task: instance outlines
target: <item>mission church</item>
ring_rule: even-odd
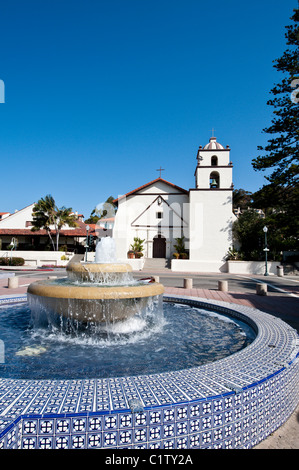
[[[216,141],[216,137],[211,137],[209,143],[203,147],[199,147],[196,158],[195,179],[195,187],[187,190],[169,182],[160,177],[114,200],[118,207],[113,230],[113,236],[115,240],[117,256],[119,260],[127,260],[127,253],[136,236],[144,241],[144,259],[159,258],[170,260],[172,271],[204,272],[217,272],[226,270],[225,256],[232,245],[232,224],[236,217],[233,213],[232,198],[233,187],[232,176],[232,165],[229,146],[224,147]],[[189,255],[189,259],[173,259],[173,253],[177,251],[174,246],[180,237],[184,237],[185,247]]]

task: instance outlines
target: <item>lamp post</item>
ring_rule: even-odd
[[[89,245],[88,244],[88,236],[89,230],[90,228],[88,224],[86,227],[86,236],[85,251],[85,262],[87,262],[87,253]]]
[[[267,258],[267,253],[269,250],[267,246],[267,234],[268,230],[267,226],[264,226],[263,230],[265,234],[265,247],[263,251],[265,252],[265,272],[264,276],[268,276],[269,274],[268,275]]]

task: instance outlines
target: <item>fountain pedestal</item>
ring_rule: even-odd
[[[164,285],[153,281],[134,281],[132,277],[128,277],[132,269],[129,265],[110,263],[70,263],[67,268],[69,280],[52,280],[36,281],[28,286],[28,302],[33,306],[37,303],[38,308],[81,322],[110,322],[123,320],[138,313],[143,309],[156,297],[164,294]]]

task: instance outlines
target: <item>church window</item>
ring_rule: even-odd
[[[158,219],[162,219],[163,217],[163,213],[162,212],[158,212],[157,211],[156,216]]]
[[[220,182],[219,173],[217,172],[212,172],[210,175],[210,188],[212,189],[219,188],[220,186]]]
[[[216,156],[212,156],[211,159],[211,166],[217,166],[218,164],[218,157]]]

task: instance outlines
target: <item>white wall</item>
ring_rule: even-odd
[[[171,269],[173,272],[208,273],[212,273],[227,272],[227,267],[226,262],[218,261],[198,261],[178,259],[172,259],[171,262]]]
[[[234,274],[254,274],[259,275],[265,273],[265,261],[227,261],[227,272]],[[277,267],[281,264],[277,261],[268,261],[267,265],[267,269],[269,274],[277,274]]]
[[[33,208],[35,204],[34,203],[16,212],[11,214],[10,216],[0,220],[0,229],[26,229],[30,230],[31,226],[26,226],[26,222],[29,222],[33,220]],[[77,227],[72,227],[65,225],[61,228],[64,229],[71,230]],[[54,225],[49,227],[54,230],[55,229]]]
[[[49,264],[59,266],[65,266],[73,256],[73,253],[69,253],[60,251],[20,251],[16,250],[11,252],[6,250],[4,251],[0,251],[0,257],[19,257],[24,258],[25,262],[25,266],[38,267]],[[61,260],[61,258],[64,254],[69,260]]]
[[[201,188],[208,189],[210,188],[210,177],[211,173],[219,173],[219,187],[227,189],[231,187],[232,181],[232,167],[227,166],[226,168],[220,168],[216,166],[210,167],[201,167],[201,166],[197,168],[197,188]]]
[[[175,272],[197,272],[204,273],[225,272],[233,274],[248,275],[264,275],[265,271],[265,261],[227,261],[225,262],[209,261],[176,260],[174,258],[171,262],[171,270]],[[279,262],[271,261],[267,263],[267,270],[270,275],[277,275],[277,266],[280,266]]]
[[[118,259],[127,259],[127,253],[134,241],[134,237],[138,237],[145,240],[144,245],[144,256],[151,258],[152,256],[153,238],[160,232],[166,239],[166,257],[171,257],[174,250],[173,246],[175,242],[175,238],[180,237],[183,233],[188,239],[189,209],[189,199],[188,194],[180,194],[178,190],[162,182],[159,182],[146,188],[131,196],[119,200],[118,210],[115,218],[115,222],[113,232],[113,238],[115,239],[117,256]],[[163,213],[163,219],[156,218],[158,211]],[[160,205],[157,200],[159,193],[162,198]]]
[[[26,222],[32,220],[32,210],[34,206],[34,204],[32,204],[10,215],[10,216],[5,218],[0,221],[0,228],[3,229],[22,229],[26,228]]]
[[[203,261],[223,263],[228,250],[232,245],[232,223],[233,219],[232,206],[232,191],[211,190],[207,191],[197,190],[190,190],[190,248],[190,260],[195,261]]]
[[[213,150],[205,150],[203,149],[198,151],[198,156],[202,158],[200,161],[200,164],[206,166],[211,166],[211,159],[213,156],[217,156],[218,160],[218,166],[222,166],[229,165],[230,161],[230,149],[224,150],[215,149]]]

